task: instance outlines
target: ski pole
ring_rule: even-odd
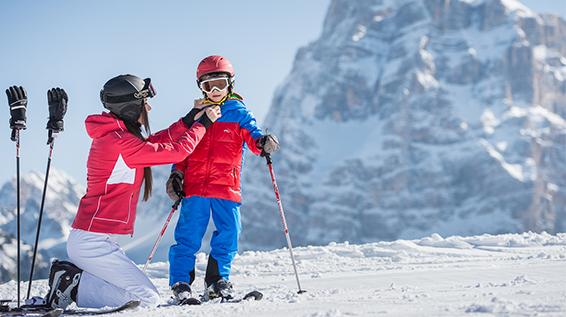
[[[28,103],[26,90],[21,86],[13,86],[6,89],[6,94],[8,98],[8,102],[11,117],[9,121],[12,131],[10,139],[16,143],[16,161],[17,203],[17,298],[17,307],[20,307],[20,294],[21,278],[20,274],[21,264],[21,237],[20,222],[21,218],[20,193],[20,130],[26,129],[26,115],[27,103]]]
[[[265,154],[266,159],[270,174],[275,194],[283,227],[284,232],[287,242],[292,262],[297,283],[299,289],[297,293],[300,294],[306,292],[306,291],[302,289],[300,284],[299,277],[292,248],[292,244],[284,212],[282,204],[278,187],[276,182],[274,170],[272,164],[272,160],[270,154]]]
[[[47,166],[44,183],[43,190],[42,198],[40,208],[38,221],[35,240],[32,261],[30,271],[28,287],[26,299],[29,299],[30,297],[31,288],[33,279],[34,267],[37,253],[39,237],[41,228],[42,219],[44,208],[45,201],[51,162],[52,158],[54,143],[54,139],[52,135],[52,131],[50,129],[48,139],[48,144],[50,145],[49,158],[48,156]]]
[[[17,297],[17,307],[20,307],[20,287],[21,279],[20,274],[21,258],[20,243],[21,239],[20,230],[20,129],[13,129],[12,134],[12,140],[16,142],[16,164],[17,174],[16,178],[17,186],[17,239]]]
[[[177,209],[184,196],[184,193],[173,205],[171,210],[166,221],[163,226],[154,244],[147,260],[144,266],[143,271],[145,273],[147,268],[151,261],[162,238],[174,213]]]
[[[48,134],[48,138],[47,143],[50,147],[44,183],[42,197],[39,214],[31,265],[26,299],[30,299],[30,295],[33,278],[34,268],[36,259],[43,214],[44,210],[50,167],[52,159],[55,137],[64,130],[64,123],[63,119],[67,109],[68,96],[65,91],[66,90],[57,87],[47,91],[47,97],[49,109],[49,120],[47,124]]]

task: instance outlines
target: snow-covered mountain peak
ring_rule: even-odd
[[[566,228],[566,137],[566,21],[553,16],[538,15],[516,0],[451,0],[356,1],[334,0],[330,5],[320,38],[299,50],[292,70],[275,95],[265,125],[281,137],[282,151],[273,156],[284,201],[302,244],[345,239],[358,242],[418,236],[436,231],[445,234],[522,231],[527,230],[557,232]],[[251,188],[245,197],[243,208],[256,222],[269,206],[262,201],[270,199],[269,182],[262,167],[258,164],[246,170],[244,189]],[[269,224],[270,230],[256,226],[249,237],[278,230],[275,222]]]

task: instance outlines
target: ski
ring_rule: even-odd
[[[177,305],[200,305],[201,303],[201,301],[199,299],[191,297],[178,302]]]
[[[181,302],[178,301],[172,298],[165,304],[161,304],[157,307],[185,306],[183,305],[200,305],[207,302],[214,303],[238,303],[244,301],[252,300],[252,299],[257,301],[263,299],[263,294],[256,290],[244,294],[244,296],[236,298],[232,297],[228,297],[218,298],[210,300],[205,298],[201,295],[200,300],[196,298],[189,298]]]
[[[52,317],[72,315],[102,315],[114,313],[138,307],[140,305],[140,301],[130,301],[116,308],[100,309],[71,309],[67,310],[57,309],[51,309],[45,306],[34,305],[23,306],[19,308],[14,308],[0,314],[2,317],[23,316]]]
[[[60,317],[63,313],[63,309],[53,309],[49,310],[45,309],[33,310],[28,310],[24,308],[14,308],[6,311],[2,310],[0,313],[1,316],[6,317],[29,316],[27,317]]]
[[[253,300],[258,301],[262,299],[263,298],[263,294],[256,290],[252,290],[254,291],[249,292],[242,297],[240,298],[223,298],[220,303],[236,303],[249,300]]]
[[[226,303],[238,303],[243,301],[252,300],[258,301],[262,299],[263,298],[263,294],[256,290],[254,290],[247,293],[243,296],[241,297],[235,298],[231,296],[216,298],[218,299],[206,300],[203,295],[203,297],[201,297],[201,301],[205,302]]]
[[[139,301],[132,300],[118,307],[105,309],[83,309],[67,310],[63,312],[63,315],[101,315],[119,312],[126,310],[135,308],[139,306],[141,302]]]
[[[168,300],[168,302],[167,303],[158,305],[159,308],[162,307],[181,306],[190,305],[200,305],[201,303],[202,302],[198,299],[193,297],[180,301],[172,297]]]

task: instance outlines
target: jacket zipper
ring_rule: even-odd
[[[214,140],[215,134],[215,126],[214,124],[209,128],[211,129],[210,133],[211,133],[210,141],[208,145],[208,154],[207,158],[206,171],[205,184],[203,196],[206,197],[208,190],[209,181],[210,167],[210,163],[212,154],[212,145]]]
[[[134,193],[131,193],[129,206],[128,207],[128,218],[127,218],[128,220],[126,225],[130,222],[131,212],[131,203],[134,196]],[[131,234],[130,235],[132,239],[133,237],[133,227],[132,230]]]

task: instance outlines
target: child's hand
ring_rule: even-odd
[[[279,143],[278,138],[274,135],[270,133],[264,135],[257,140],[256,145],[258,148],[262,150],[261,156],[265,156],[273,153],[279,150]]]

